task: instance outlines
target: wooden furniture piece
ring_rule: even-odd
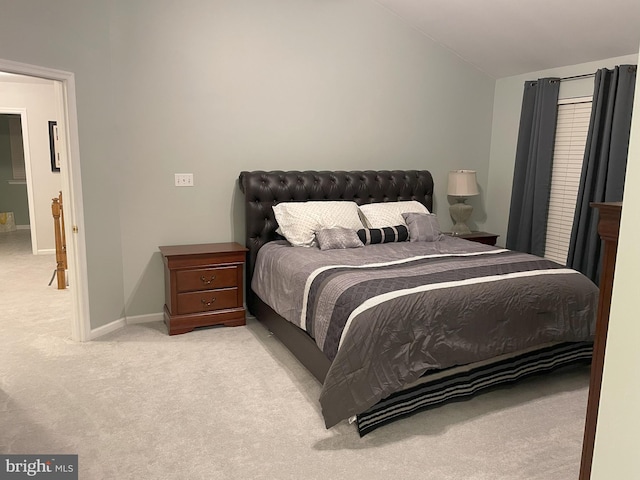
[[[165,299],[164,318],[170,335],[185,333],[191,331],[196,327],[218,325],[235,326],[245,325],[245,310],[243,304],[243,271],[247,249],[236,243],[215,243],[206,244],[159,247],[163,257],[165,277]]]
[[[590,382],[581,461],[579,480],[589,480],[591,473],[591,469],[601,388],[602,377],[611,301],[617,249],[622,202],[609,202],[607,203],[591,203],[590,206],[599,210],[598,232],[604,244],[604,249],[602,267],[600,279],[600,288],[597,319],[591,370]]]
[[[496,243],[499,235],[491,233],[479,231],[474,231],[467,234],[460,234],[454,236],[452,232],[445,232],[445,234],[453,236],[488,245],[494,246]]]
[[[53,277],[57,276],[57,289],[66,289],[66,281],[65,272],[67,268],[66,241],[64,222],[64,218],[62,196],[61,190],[58,197],[52,199],[52,213],[54,221],[55,248],[56,252],[56,268],[52,277],[48,285],[52,285]]]

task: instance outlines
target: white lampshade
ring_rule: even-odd
[[[476,171],[470,170],[456,170],[454,171],[450,171],[448,177],[448,187],[447,191],[448,195],[453,196],[467,197],[480,194],[477,186]]]

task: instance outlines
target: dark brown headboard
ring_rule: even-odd
[[[240,189],[245,195],[246,246],[249,250],[246,271],[246,280],[247,305],[252,314],[254,296],[250,287],[258,250],[266,243],[281,238],[275,232],[277,225],[272,207],[281,202],[320,200],[340,200],[355,201],[358,205],[379,202],[416,200],[423,204],[431,211],[433,206],[433,178],[428,170],[407,170],[403,171],[275,171],[268,172],[264,171],[242,172],[239,177]]]

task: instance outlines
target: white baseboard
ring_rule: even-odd
[[[48,255],[55,254],[56,252],[55,248],[53,249],[38,249],[37,252],[38,255]]]
[[[97,328],[91,330],[90,335],[90,340],[93,340],[107,334],[121,329],[128,325],[132,325],[164,320],[164,314],[162,313],[157,313],[133,316],[131,316],[119,319]]]
[[[90,341],[98,338],[109,333],[116,331],[126,326],[126,321],[125,317],[120,319],[116,320],[100,327],[91,330],[89,337]]]
[[[158,321],[164,321],[164,315],[161,311],[160,313],[147,314],[143,315],[130,316],[126,317],[126,324],[130,325]]]

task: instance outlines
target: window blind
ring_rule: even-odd
[[[592,97],[582,97],[559,101],[552,168],[551,187],[546,238],[545,257],[566,266],[572,227],[576,205],[585,147],[590,120],[592,101]]]

